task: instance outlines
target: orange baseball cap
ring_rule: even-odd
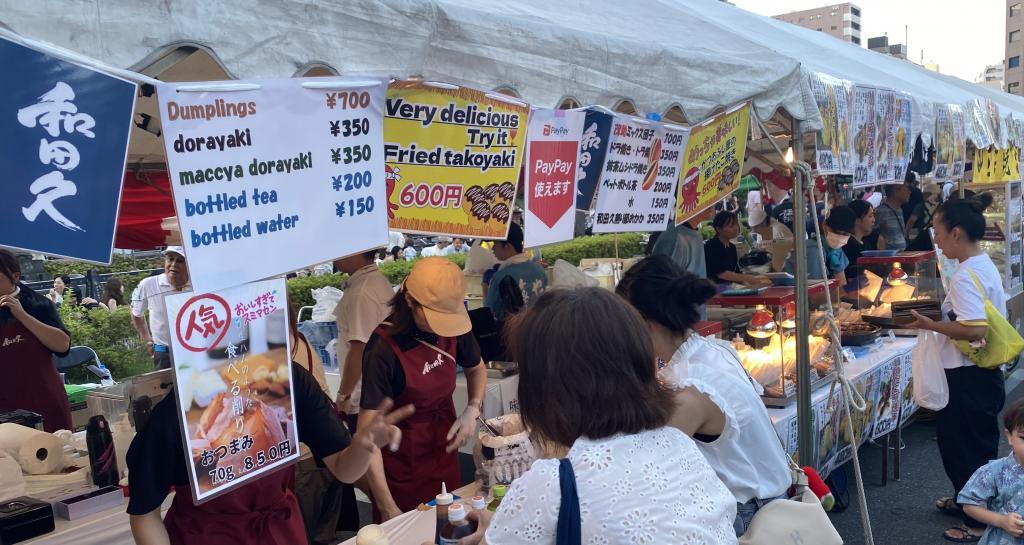
[[[466,297],[465,278],[462,270],[454,263],[443,257],[429,257],[420,260],[416,263],[407,278],[403,281],[402,288],[423,307],[426,320],[435,333],[443,337],[455,337],[471,332],[472,326],[464,302]]]

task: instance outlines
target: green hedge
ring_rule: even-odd
[[[616,257],[615,242],[616,234],[604,234],[577,238],[566,242],[541,247],[541,258],[552,266],[556,260],[561,259],[578,266],[582,259]],[[620,258],[628,258],[644,254],[645,244],[644,236],[640,233],[618,234],[618,254]]]
[[[76,274],[85,275],[92,269],[96,269],[98,274],[115,273],[158,268],[162,268],[162,259],[158,257],[143,259],[136,259],[121,255],[113,255],[112,264],[108,267],[68,260],[47,260],[44,265],[45,271],[53,277]]]
[[[101,308],[90,310],[70,305],[60,305],[60,314],[65,326],[69,331],[72,346],[87,346],[93,349],[112,374],[114,379],[119,381],[129,377],[152,371],[152,359],[140,341],[132,324],[131,313],[127,306],[121,307],[112,312]],[[99,380],[82,368],[68,374],[69,382],[96,382]]]

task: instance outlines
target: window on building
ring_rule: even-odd
[[[1020,67],[1020,56],[1013,56],[1008,59],[1007,64],[1007,68],[1011,69]]]
[[[858,17],[861,15],[860,9],[855,7],[851,7],[851,14]]]
[[[854,22],[852,23],[851,24],[852,28],[856,30],[861,30],[861,25],[858,23]]]
[[[819,26],[816,30],[820,32],[824,30],[820,27]]]
[[[1020,30],[1010,31],[1008,37],[1008,41],[1012,43],[1020,40]]]
[[[835,25],[831,25],[830,29],[833,31],[837,30],[837,26]]]
[[[1020,15],[1024,7],[1024,3],[1015,3],[1009,6],[1009,16],[1011,17],[1015,16]]]
[[[851,39],[852,43],[859,45],[861,44],[861,39],[858,37],[852,37]]]
[[[1006,89],[1008,93],[1013,94],[1020,94],[1020,82],[1012,82],[1008,83]]]

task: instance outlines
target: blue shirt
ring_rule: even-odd
[[[547,276],[542,266],[533,261],[524,261],[504,265],[490,278],[485,305],[491,309],[496,319],[502,321],[505,317],[505,311],[502,304],[499,287],[505,278],[511,278],[519,288],[526,306],[547,288]]]
[[[678,265],[689,272],[701,278],[707,278],[703,236],[699,231],[686,226],[685,224],[670,227],[659,236],[652,250],[653,254],[667,255]]]
[[[962,489],[956,501],[963,505],[976,505],[999,514],[1006,514],[1015,512],[1024,516],[1024,468],[1017,463],[1012,453],[1008,456],[991,461],[977,470]],[[978,545],[1024,545],[1024,538],[1014,538],[1001,529],[989,526]]]
[[[849,264],[849,259],[841,249],[831,249],[826,242],[822,243],[826,259],[827,275],[822,274],[817,242],[815,239],[807,239],[806,244],[807,267],[806,272],[808,279],[817,280],[834,277],[836,273],[845,271]],[[795,252],[793,252],[787,260],[783,271],[795,275]]]

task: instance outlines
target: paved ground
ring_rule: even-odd
[[[928,545],[950,543],[941,536],[945,529],[957,524],[959,519],[943,515],[932,506],[935,498],[952,494],[952,488],[943,470],[938,452],[934,422],[916,421],[904,429],[901,480],[881,487],[881,448],[866,444],[860,451],[861,465],[865,481],[865,489],[876,545]],[[860,545],[865,544],[853,481],[853,467],[848,463],[846,467],[851,491],[851,507],[845,512],[832,515],[832,520],[847,545]],[[1007,402],[1024,397],[1024,371],[1019,370],[1007,381]],[[1005,441],[1001,447],[1001,455],[1009,452]]]

